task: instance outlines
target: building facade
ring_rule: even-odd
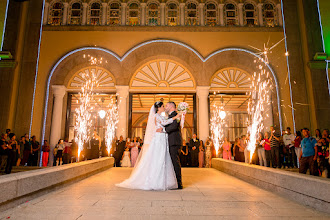
[[[117,99],[120,118],[116,134],[126,137],[143,136],[148,113],[152,103],[159,100],[180,102],[185,100],[191,107],[187,116],[184,133],[184,139],[196,132],[203,141],[210,135],[209,123],[214,105],[223,105],[228,114],[226,135],[232,140],[246,132],[248,115],[247,110],[252,75],[259,71],[259,64],[264,66],[271,81],[271,104],[266,107],[265,126],[275,125],[278,130],[288,126],[298,129],[307,127],[314,128],[329,128],[329,96],[325,61],[314,60],[314,55],[318,52],[322,52],[322,41],[316,2],[267,0],[173,1],[100,1],[94,0],[76,1],[55,0],[39,3],[10,1],[8,12],[20,16],[10,18],[6,21],[13,24],[6,31],[4,49],[11,51],[15,58],[14,64],[1,67],[4,73],[3,79],[11,85],[3,90],[11,100],[2,106],[2,129],[9,127],[19,133],[31,132],[41,139],[48,139],[53,147],[59,138],[73,138],[74,110],[79,102],[78,92],[84,81],[82,74],[95,73],[99,80],[99,86],[96,90],[93,126],[102,136],[105,123],[97,114],[99,110],[105,109],[110,100]],[[260,51],[272,47],[267,61],[259,59]],[[314,46],[309,45],[312,38]]]

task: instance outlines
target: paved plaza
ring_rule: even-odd
[[[70,219],[74,220],[95,219],[165,219],[174,220],[187,219],[191,220],[228,219],[330,219],[330,217],[311,208],[293,202],[278,195],[261,189],[236,178],[213,169],[183,168],[183,175],[184,189],[163,192],[155,191],[146,191],[122,189],[115,186],[116,183],[120,182],[129,176],[132,168],[112,168],[88,178],[35,199],[0,214],[0,219]]]

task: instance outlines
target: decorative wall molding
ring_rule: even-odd
[[[224,91],[222,90],[231,91],[229,90],[238,91],[246,91],[250,90],[251,82],[251,75],[245,71],[237,68],[231,67],[227,68],[225,68],[218,71],[211,77],[210,84],[211,88],[209,89],[213,91],[219,90]]]
[[[107,70],[101,67],[95,66],[90,66],[82,69],[76,72],[71,78],[67,86],[68,89],[80,89],[86,81],[82,75],[87,74],[91,76],[92,73],[96,74],[97,79],[99,84],[99,88],[97,89],[115,89],[116,82],[114,76]]]
[[[187,68],[176,62],[171,60],[161,59],[159,60],[154,60],[147,63],[138,69],[132,77],[130,83],[130,89],[137,89],[141,90],[150,89],[155,89],[166,90],[175,88],[181,90],[193,90],[197,87],[194,79],[192,75]]]

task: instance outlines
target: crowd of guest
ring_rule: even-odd
[[[298,168],[300,173],[306,174],[308,171],[310,175],[326,177],[329,178],[330,174],[329,143],[330,141],[329,130],[325,129],[322,132],[318,129],[315,130],[314,136],[311,136],[309,129],[305,128],[297,131],[294,135],[289,127],[284,131],[280,132],[275,130],[274,127],[270,127],[270,130],[264,133],[259,133],[255,150],[251,158],[248,146],[249,140],[249,134],[237,138],[233,144],[229,143],[226,138],[222,146],[219,150],[219,157],[223,157],[225,159],[254,164],[267,167],[278,168]]]
[[[115,137],[113,142],[110,154],[115,158],[115,166],[118,167],[134,167],[137,161],[138,157],[139,154],[143,146],[143,141],[144,140],[139,137],[129,138],[127,138],[124,140],[123,136],[120,136],[119,139]]]
[[[37,166],[40,150],[40,145],[35,136],[32,136],[30,139],[28,134],[26,134],[19,139],[17,139],[16,134],[10,131],[10,129],[6,129],[6,132],[1,134],[0,147],[0,170],[1,174],[11,174],[13,166]]]
[[[298,168],[300,173],[306,174],[308,172],[312,175],[325,177],[329,178],[330,173],[329,145],[330,141],[329,130],[325,129],[322,132],[318,129],[315,130],[314,136],[311,136],[309,129],[305,128],[292,133],[290,127],[281,132],[277,131],[271,126],[269,131],[258,134],[255,151],[251,157],[248,145],[249,141],[249,134],[243,135],[231,143],[226,136],[217,154],[211,138],[204,142],[198,139],[196,133],[186,140],[183,140],[182,147],[180,153],[180,161],[182,167],[211,167],[212,158],[216,157],[268,167],[277,168]],[[50,166],[56,166],[71,163],[78,161],[78,146],[73,139],[70,143],[67,138],[59,140],[53,149],[53,164],[49,163],[51,147],[46,139],[41,147],[35,136],[30,137],[26,134],[17,141],[16,135],[9,129],[1,135],[0,146],[0,172],[3,174],[10,174],[13,166],[38,166],[41,158],[43,167]],[[139,154],[143,146],[143,141],[140,137],[128,138],[124,139],[122,135],[119,138],[115,137],[111,146],[110,155],[115,157],[115,167],[134,167],[138,159]],[[79,161],[94,159],[104,156],[109,156],[105,143],[98,135],[95,130],[89,142],[85,143],[80,155]]]

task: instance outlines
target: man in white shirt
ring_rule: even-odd
[[[284,155],[285,161],[283,165],[289,167],[294,167],[294,158],[296,157],[295,155],[294,144],[295,138],[294,134],[291,133],[291,131],[290,127],[287,127],[286,132],[287,133],[283,135],[283,140],[285,147],[285,149],[283,149],[284,153]]]

